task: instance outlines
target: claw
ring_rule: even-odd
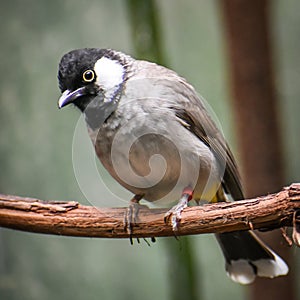
[[[135,195],[130,201],[129,205],[125,213],[124,218],[124,231],[125,231],[129,234],[130,244],[133,245],[133,239],[132,235],[133,231],[133,225],[137,223],[139,210],[142,208],[148,208],[147,206],[139,204],[139,202],[143,197],[145,195]],[[151,237],[151,242],[155,243],[155,237]],[[148,244],[146,245],[150,246],[150,244],[144,237],[144,241]],[[136,237],[137,242],[140,243],[140,239]]]
[[[171,222],[172,228],[174,232],[178,231],[178,227],[181,219],[181,214],[183,210],[187,207],[188,203],[192,198],[193,194],[193,190],[189,187],[185,188],[179,201],[178,204],[173,207],[165,214],[164,218],[164,222],[167,223],[171,220]]]
[[[188,200],[188,196],[187,195],[183,195],[179,201],[179,203],[173,207],[165,214],[164,219],[165,223],[168,223],[171,219],[171,223],[173,231],[175,232],[178,230],[178,226],[180,222],[181,218],[181,214],[183,210],[183,209],[187,207]]]
[[[139,203],[139,202],[143,197],[143,195],[135,195],[130,201],[129,205],[124,216],[124,231],[126,231],[129,235],[130,243],[133,244],[132,231],[133,233],[133,225],[137,222],[138,218],[138,213],[141,206]],[[138,241],[139,244],[139,239],[137,239]]]

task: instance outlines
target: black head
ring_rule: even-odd
[[[87,106],[100,92],[103,98],[113,95],[113,93],[123,81],[125,72],[125,68],[119,52],[110,49],[88,48],[73,50],[64,55],[60,61],[58,75],[59,87],[62,93],[58,103],[59,109],[71,103],[77,106],[81,111],[85,110]]]
[[[104,55],[106,50],[94,48],[86,48],[84,49],[80,49],[71,51],[64,55],[61,60],[59,64],[58,78],[59,82],[59,87],[62,93],[66,90],[74,91],[76,89],[82,86],[86,85],[86,83],[83,79],[83,72],[90,69],[93,69],[96,62],[99,59]]]

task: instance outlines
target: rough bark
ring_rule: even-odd
[[[36,199],[5,195],[0,195],[0,226],[15,229],[32,232],[61,235],[88,237],[111,238],[129,238],[130,234],[124,229],[124,216],[127,208],[100,208],[82,205],[77,202],[44,201]],[[300,184],[294,184],[278,193],[247,200],[225,203],[208,204],[201,206],[190,207],[185,209],[182,214],[182,218],[176,236],[194,234],[227,232],[239,230],[261,229],[268,230],[285,226],[292,226],[295,213],[300,210]],[[174,236],[171,225],[164,223],[164,217],[165,209],[149,209],[143,206],[139,212],[137,224],[133,224],[132,238]]]

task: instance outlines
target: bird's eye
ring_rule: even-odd
[[[94,81],[95,77],[95,72],[92,70],[87,70],[83,73],[82,77],[84,82],[85,82],[89,83]]]

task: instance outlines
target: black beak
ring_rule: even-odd
[[[66,90],[64,91],[58,101],[58,105],[59,109],[72,103],[78,98],[84,96],[88,94],[86,87],[81,87],[74,91]]]

